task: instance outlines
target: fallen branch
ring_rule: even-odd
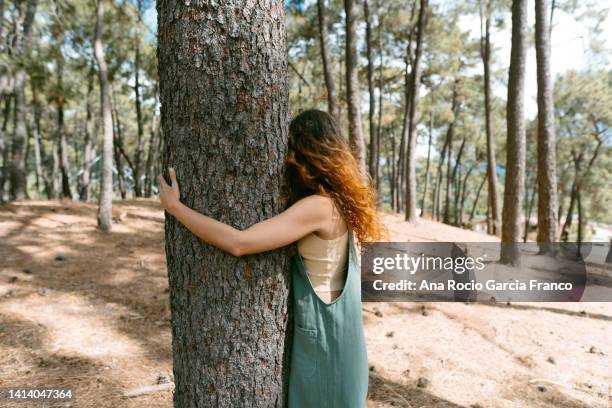
[[[156,392],[171,389],[175,386],[172,382],[168,382],[170,383],[165,383],[154,385],[145,386],[133,388],[128,390],[124,393],[124,397],[135,397]]]

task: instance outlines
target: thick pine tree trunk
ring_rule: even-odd
[[[100,86],[101,114],[103,121],[103,135],[102,164],[99,205],[97,218],[98,222],[98,228],[104,231],[110,230],[112,226],[112,180],[113,131],[112,116],[109,94],[109,88],[107,76],[107,69],[102,41],[104,12],[104,0],[98,0],[97,9],[96,25],[94,43],[94,54],[97,62]]]
[[[328,109],[329,113],[338,121],[340,118],[339,107],[335,89],[334,77],[333,73],[332,60],[328,45],[328,39],[327,12],[325,2],[325,0],[317,0],[318,14],[319,39],[322,57],[324,76],[327,91]]]
[[[535,0],[536,29],[535,38],[536,49],[538,89],[537,93],[538,107],[538,178],[538,229],[537,240],[539,244],[541,254],[553,251],[549,244],[557,240],[557,190],[554,115],[554,110],[551,79],[550,74],[550,35],[548,15],[548,2],[544,0]]]
[[[408,147],[406,158],[406,166],[405,170],[406,174],[405,211],[405,220],[412,223],[416,222],[418,216],[416,208],[417,202],[416,189],[416,107],[418,102],[421,71],[420,68],[420,63],[423,45],[424,33],[427,20],[428,0],[420,0],[420,4],[418,21],[416,47],[414,61],[411,76],[411,95],[409,119]]]
[[[521,241],[521,219],[523,206],[525,183],[525,134],[524,111],[524,88],[527,45],[527,0],[513,0],[512,7],[512,41],[509,74],[507,106],[507,141],[506,174],[502,220],[502,244],[500,262],[517,266],[520,262],[519,249],[515,243]]]
[[[355,0],[344,0],[345,12],[346,36],[345,55],[348,116],[349,141],[352,151],[359,165],[363,175],[366,176],[365,153],[365,144],[363,134],[358,69],[358,60],[356,30],[357,26],[357,5]]]
[[[164,165],[175,167],[181,192],[181,202],[194,209],[242,230],[283,210],[279,181],[282,177],[287,144],[288,99],[286,41],[283,2],[279,0],[260,3],[247,2],[240,5],[238,13],[233,4],[207,1],[192,5],[164,0],[157,2],[159,35],[158,58],[162,125],[165,138]],[[289,259],[283,250],[236,258],[201,241],[170,216],[166,217],[166,243],[173,335],[174,407],[285,407],[288,353]]]

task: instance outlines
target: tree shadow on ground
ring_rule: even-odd
[[[412,385],[402,384],[389,380],[374,372],[370,372],[369,379],[370,384],[368,398],[370,400],[388,404],[393,406],[406,407],[451,408],[464,408],[462,406],[437,396],[429,392],[424,388],[419,388],[416,384]]]

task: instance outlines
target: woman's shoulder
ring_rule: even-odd
[[[296,203],[303,204],[301,205],[316,206],[322,208],[329,208],[334,206],[334,200],[330,197],[319,194],[313,194],[300,199]]]

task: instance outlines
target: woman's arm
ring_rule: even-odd
[[[167,184],[162,176],[159,176],[160,200],[162,207],[193,233],[204,241],[233,255],[238,256],[262,252],[282,247],[296,241],[309,233],[322,229],[330,219],[332,208],[331,200],[322,196],[314,195],[300,200],[279,215],[260,222],[244,230],[240,230],[195,211],[181,203],[178,185],[174,169],[170,169],[171,185]]]

